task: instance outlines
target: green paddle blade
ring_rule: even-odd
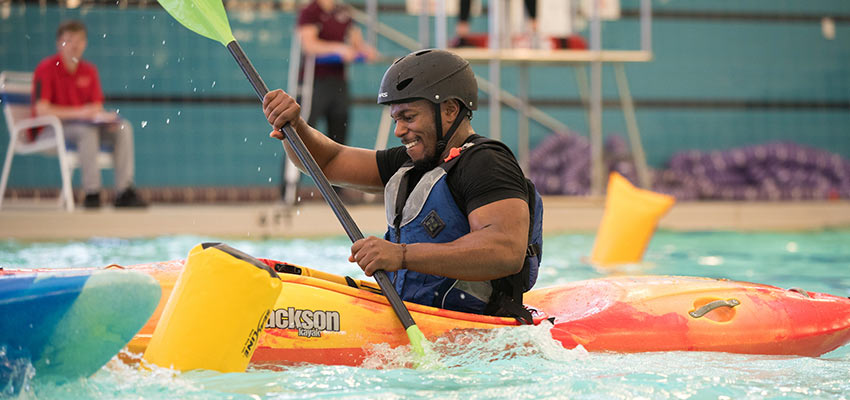
[[[440,361],[438,354],[431,348],[431,344],[420,330],[417,325],[414,324],[406,329],[411,345],[414,357],[414,367],[418,369],[437,370],[445,369],[445,368]]]
[[[219,42],[226,46],[229,43],[235,40],[231,30],[223,4],[221,0],[157,0],[162,7],[176,20],[189,29],[201,35]]]

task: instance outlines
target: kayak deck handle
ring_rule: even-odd
[[[726,307],[733,308],[736,306],[740,305],[740,300],[734,299],[720,300],[713,301],[702,306],[695,310],[691,311],[688,313],[691,317],[696,318],[700,318],[715,309],[722,307]]]

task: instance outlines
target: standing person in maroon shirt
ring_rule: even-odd
[[[303,53],[317,57],[310,114],[307,121],[314,126],[320,118],[325,118],[327,125],[327,136],[339,143],[346,144],[349,116],[350,100],[346,72],[346,64],[359,59],[373,61],[377,54],[374,48],[366,43],[359,28],[353,23],[348,5],[335,0],[314,0],[300,11],[297,23]],[[284,181],[282,189],[286,186]]]
[[[81,59],[87,45],[86,26],[80,21],[71,20],[61,23],[57,31],[57,53],[41,61],[34,72],[32,97],[34,116],[53,115],[61,120],[66,142],[75,144],[79,152],[82,175],[82,183],[86,194],[84,204],[87,209],[100,207],[101,173],[97,163],[97,156],[102,143],[112,145],[115,168],[115,186],[118,192],[114,205],[118,207],[143,207],[147,205],[138,195],[133,187],[134,167],[134,153],[133,132],[131,124],[114,113],[103,109],[103,97],[96,66]],[[37,132],[33,132],[31,136],[55,134],[50,127]]]

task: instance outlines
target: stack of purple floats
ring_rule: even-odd
[[[833,153],[786,142],[776,142],[767,144],[710,152],[686,151],[672,155],[667,169],[652,171],[653,191],[669,194],[680,200],[814,200],[850,198],[850,162]],[[590,146],[587,138],[571,133],[559,133],[548,136],[530,155],[530,175],[541,194],[560,195],[588,195],[590,191]],[[636,169],[626,142],[621,136],[608,136],[604,146],[605,163],[609,172],[615,171],[637,184]]]

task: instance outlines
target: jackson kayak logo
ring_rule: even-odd
[[[298,329],[298,336],[307,337],[321,337],[322,332],[340,332],[340,314],[336,311],[332,311],[297,309],[290,307],[286,309],[277,309],[272,312],[265,327],[268,329]]]

